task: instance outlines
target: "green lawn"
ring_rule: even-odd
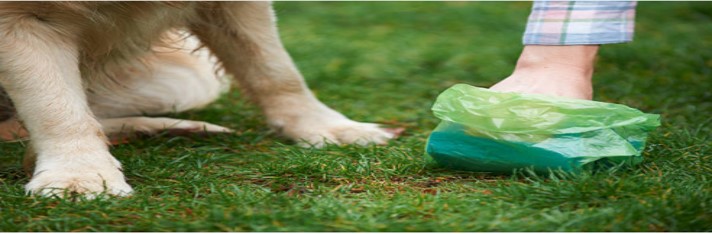
[[[438,122],[429,109],[438,93],[458,82],[487,87],[510,74],[521,48],[521,37],[531,2],[283,2],[275,3],[282,39],[319,99],[355,120],[385,123],[407,129],[403,136],[386,146],[354,147],[300,148],[269,131],[259,111],[232,92],[204,110],[175,115],[184,118],[209,121],[236,129],[237,135],[181,137],[155,136],[112,148],[112,153],[124,164],[126,176],[136,192],[131,198],[93,200],[83,202],[27,197],[22,188],[28,180],[20,166],[23,145],[19,143],[0,143],[0,231],[712,231],[712,7],[712,3],[685,3],[639,2],[635,42],[603,46],[597,65],[595,100],[620,103],[662,116],[662,126],[650,135],[643,163],[635,167],[569,176],[501,176],[445,170],[427,162],[423,156],[426,137]]]

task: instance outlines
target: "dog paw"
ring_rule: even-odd
[[[93,199],[100,195],[105,194],[120,196],[127,196],[132,192],[132,188],[125,182],[124,176],[120,169],[120,163],[109,154],[101,157],[77,157],[69,159],[39,162],[32,178],[25,188],[27,193],[34,195],[50,197],[56,196],[61,198],[70,195],[78,194],[83,196],[88,199]]]
[[[365,123],[354,121],[321,103],[314,97],[302,99],[298,98],[286,98],[282,97],[265,104],[264,111],[268,119],[268,124],[280,134],[296,141],[300,146],[321,148],[328,144],[338,144],[336,145],[349,144],[366,145],[373,144],[386,144],[389,140],[394,138],[399,135],[402,129],[385,129],[374,123]]]
[[[327,121],[309,121],[312,123],[304,123],[294,126],[290,129],[283,129],[283,133],[287,136],[297,141],[299,146],[320,148],[328,144],[351,144],[362,145],[377,144],[381,145],[386,143],[397,136],[397,132],[392,131],[382,128],[377,124],[371,123],[362,123],[343,118],[343,119]]]

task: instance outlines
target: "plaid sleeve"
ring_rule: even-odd
[[[633,40],[635,9],[637,2],[631,1],[535,1],[528,19],[526,30],[523,37],[523,44],[528,45],[571,45],[594,44],[605,44],[627,42]]]

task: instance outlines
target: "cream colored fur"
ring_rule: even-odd
[[[154,115],[200,108],[215,100],[228,85],[219,79],[223,70],[236,79],[239,86],[263,111],[270,125],[284,135],[305,145],[322,146],[327,142],[339,144],[357,144],[384,143],[394,136],[375,125],[352,121],[318,101],[305,84],[303,79],[279,40],[270,2],[71,2],[67,3],[1,2],[0,7],[0,83],[14,103],[17,114],[29,134],[33,151],[26,161],[35,162],[34,173],[25,190],[33,194],[62,196],[66,192],[82,193],[90,197],[103,192],[115,195],[129,195],[133,190],[126,182],[119,162],[109,153],[105,133],[114,134],[129,130],[155,132],[166,128],[189,131],[229,132],[227,128],[203,122],[140,116],[144,114]],[[19,125],[15,118],[0,124],[0,128],[17,130]]]

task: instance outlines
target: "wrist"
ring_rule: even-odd
[[[568,73],[582,75],[590,77],[592,75],[595,59],[599,46],[595,45],[558,46],[527,45],[524,48],[517,62],[515,72],[520,71],[524,71],[548,69],[555,69],[560,71],[564,70]]]

